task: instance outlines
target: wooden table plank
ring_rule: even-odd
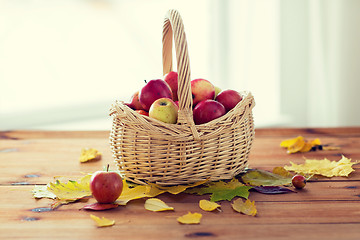
[[[158,197],[176,209],[172,212],[153,213],[144,209],[144,199],[135,200],[124,206],[109,211],[91,212],[78,209],[88,203],[80,202],[62,206],[54,211],[46,212],[35,212],[30,209],[49,206],[54,201],[47,199],[36,200],[32,198],[31,190],[35,184],[45,184],[53,180],[53,176],[68,176],[75,179],[83,174],[98,170],[107,164],[114,165],[109,146],[109,132],[105,131],[96,132],[22,131],[0,132],[0,239],[112,239],[116,238],[131,239],[189,239],[193,238],[218,239],[360,239],[360,181],[359,164],[353,167],[357,170],[348,177],[324,178],[309,182],[305,188],[295,193],[276,195],[266,195],[255,192],[250,192],[250,199],[255,201],[258,211],[257,217],[246,216],[233,211],[229,202],[221,202],[223,212],[205,212],[198,208],[198,201],[209,197],[184,194],[177,195],[163,194]],[[360,128],[280,129],[257,129],[249,162],[250,167],[270,170],[274,167],[288,165],[290,161],[302,163],[304,158],[339,160],[344,155],[355,160],[360,160]],[[342,147],[334,151],[320,151],[298,154],[286,154],[286,150],[279,147],[280,141],[300,135],[309,138],[319,137],[323,143],[329,143]],[[95,147],[104,154],[102,160],[83,164],[79,163],[78,158],[83,147]],[[180,225],[175,218],[189,211],[202,212],[203,218],[200,225]],[[116,219],[116,225],[108,228],[96,228],[89,216],[91,214]],[[89,203],[95,200],[90,198]]]
[[[154,213],[144,209],[144,199],[139,199],[113,210],[99,212],[79,210],[83,205],[93,202],[92,198],[88,203],[75,203],[62,206],[55,211],[45,212],[30,211],[36,208],[47,208],[53,201],[46,199],[36,200],[31,197],[31,186],[20,186],[14,187],[0,186],[0,196],[7,196],[0,199],[0,211],[5,214],[0,219],[0,237],[11,237],[19,239],[50,237],[52,233],[60,233],[53,236],[58,239],[62,238],[69,239],[77,238],[88,239],[98,237],[106,231],[105,237],[123,236],[127,239],[140,239],[145,236],[151,236],[155,239],[167,239],[172,238],[177,239],[187,234],[193,234],[197,232],[203,232],[226,239],[240,235],[245,238],[256,236],[260,238],[259,231],[262,235],[267,232],[284,231],[269,238],[290,237],[289,229],[294,229],[302,232],[298,239],[314,236],[312,232],[304,232],[304,229],[314,229],[317,233],[329,231],[336,225],[347,230],[346,226],[360,224],[360,201],[304,201],[300,198],[294,202],[281,201],[281,205],[275,201],[258,201],[258,195],[251,195],[252,199],[256,201],[259,216],[251,217],[237,213],[232,210],[229,202],[225,201],[221,202],[221,212],[205,212],[199,209],[197,202],[205,197],[185,194],[177,197],[167,194],[158,197],[176,209],[174,211]],[[190,211],[203,213],[201,225],[189,226],[177,224],[176,218]],[[102,229],[97,229],[89,216],[91,214],[116,220],[116,225],[110,228]],[[360,233],[360,228],[356,231],[352,228],[351,233]],[[21,199],[21,201],[9,202],[9,199]],[[307,194],[303,192],[294,195]],[[16,231],[19,227],[22,231]],[[126,229],[126,233],[120,232]]]

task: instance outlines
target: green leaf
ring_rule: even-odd
[[[246,186],[238,181],[238,180],[234,178],[229,182],[220,181],[207,184],[203,187],[198,187],[187,190],[186,192],[189,193],[200,195],[207,194],[211,194],[210,201],[214,201],[213,202],[217,201],[226,200],[231,201],[235,196],[242,197],[246,199],[247,199],[249,195],[249,189],[253,188],[250,186]]]
[[[290,177],[286,177],[276,174],[263,170],[255,169],[251,169],[241,176],[243,182],[250,185],[255,186],[274,186],[287,185],[291,183],[292,178]]]

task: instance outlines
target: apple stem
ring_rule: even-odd
[[[106,170],[108,173],[109,169],[109,164],[107,164],[107,168]]]
[[[147,80],[146,79],[144,80],[145,84],[147,84]]]

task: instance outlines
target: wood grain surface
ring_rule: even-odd
[[[158,197],[176,209],[174,211],[164,212],[150,212],[144,209],[145,199],[134,200],[127,205],[110,210],[98,212],[79,210],[85,205],[96,201],[91,198],[86,202],[79,202],[61,206],[55,210],[49,209],[53,199],[33,199],[31,191],[35,185],[43,185],[54,180],[57,175],[75,180],[84,174],[100,170],[107,164],[115,168],[109,146],[109,132],[16,131],[0,133],[0,239],[360,239],[360,164],[354,165],[355,171],[348,177],[318,178],[308,183],[304,190],[299,190],[295,193],[267,195],[251,191],[249,198],[255,201],[258,212],[256,217],[247,216],[233,211],[229,202],[225,201],[220,202],[222,211],[208,212],[202,211],[198,206],[198,201],[209,197],[184,194],[175,195],[163,194]],[[277,166],[289,165],[290,161],[302,163],[305,158],[339,160],[342,155],[360,162],[360,127],[348,128],[280,129],[256,129],[256,135],[250,157],[249,167],[270,170]],[[301,135],[308,138],[320,138],[323,143],[341,147],[332,151],[318,151],[289,155],[279,145],[282,140]],[[102,154],[102,160],[93,162],[79,163],[80,150],[86,147],[97,148]],[[177,222],[176,218],[190,211],[203,213],[203,217],[199,225],[182,225]],[[107,217],[116,221],[115,226],[98,229],[90,218],[90,214]]]

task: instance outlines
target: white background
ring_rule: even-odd
[[[234,0],[225,1],[157,0],[153,1],[137,0],[128,1],[102,0],[0,0],[0,130],[24,129],[105,130],[112,126],[108,115],[111,104],[117,99],[127,101],[133,93],[142,87],[145,79],[162,78],[161,45],[162,24],[166,11],[171,8],[178,9],[183,19],[188,41],[192,78],[202,77],[207,79],[223,89],[250,90],[255,97],[256,103],[254,110],[255,127],[292,126],[298,127],[321,126],[351,126],[360,124],[360,113],[358,105],[360,48],[360,31],[358,25],[360,18],[355,10],[360,8],[360,1],[352,0],[343,1],[337,0],[328,1]]]

